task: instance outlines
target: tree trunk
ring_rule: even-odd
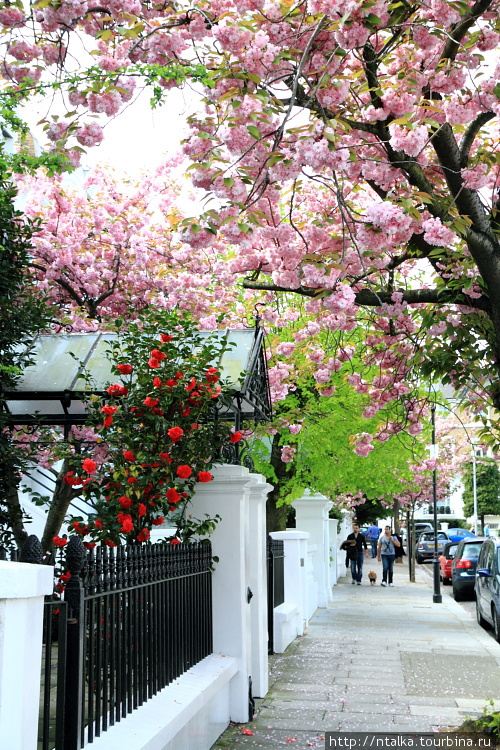
[[[41,543],[44,554],[54,546],[52,540],[54,536],[58,535],[63,523],[71,501],[80,495],[80,491],[65,483],[63,479],[69,469],[70,462],[69,459],[64,459],[62,467],[57,477],[53,496],[49,510]]]
[[[22,548],[28,536],[24,528],[23,513],[19,499],[18,488],[18,484],[13,483],[6,487],[5,497],[6,509],[6,526],[11,530],[18,549]]]
[[[285,492],[286,485],[295,475],[296,470],[295,463],[284,463],[281,459],[281,453],[280,436],[277,434],[273,436],[270,462],[276,477],[276,481],[272,491],[268,495],[266,510],[266,519],[267,533],[274,531],[280,531],[285,530],[288,511],[288,505],[284,504],[278,507],[278,502]]]

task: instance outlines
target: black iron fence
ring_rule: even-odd
[[[63,601],[46,601],[44,615],[42,673],[38,750],[78,750],[119,721],[212,652],[211,545],[206,542],[173,545],[163,544],[110,548],[106,547],[86,550],[79,537],[72,537],[65,549],[65,561],[71,576],[67,582]]]
[[[285,602],[284,585],[284,544],[283,540],[276,540],[269,536],[267,540],[267,576],[268,598],[268,651],[270,654],[274,652],[273,646],[274,640],[274,608]]]

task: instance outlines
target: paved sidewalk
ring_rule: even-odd
[[[500,709],[500,645],[454,600],[445,595],[442,605],[432,602],[432,578],[417,570],[417,583],[409,584],[407,565],[395,565],[394,588],[380,586],[382,564],[367,558],[364,568],[364,579],[361,586],[352,586],[349,578],[343,578],[333,590],[333,604],[318,610],[304,636],[295,640],[284,653],[270,657],[270,690],[265,699],[258,700],[255,721],[229,727],[211,750],[257,748],[276,749],[291,745],[297,750],[324,748],[325,731],[412,732],[431,731],[441,726],[458,727],[466,716],[478,716],[491,699],[495,699],[495,708]],[[371,568],[378,573],[377,585],[369,586],[367,573]]]

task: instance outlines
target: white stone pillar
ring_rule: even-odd
[[[206,513],[213,518],[217,513],[221,518],[211,537],[213,555],[218,557],[213,575],[213,647],[214,653],[235,657],[238,661],[238,671],[230,681],[230,720],[243,723],[249,721],[249,668],[250,660],[248,631],[250,627],[250,605],[247,600],[246,554],[245,550],[246,522],[248,518],[249,489],[251,476],[248,469],[238,465],[221,465],[210,469],[215,478],[209,483],[197,485],[192,504],[192,513],[197,518],[203,519]]]
[[[53,567],[49,566],[0,561],[0,729],[1,747],[10,750],[33,750],[37,745],[41,671],[43,610],[44,596],[53,592]]]
[[[338,551],[337,547],[338,525],[338,519],[329,519],[329,538],[330,546],[329,544],[330,554],[330,586],[332,587],[338,584]]]
[[[253,696],[263,698],[267,694],[269,686],[268,653],[268,614],[267,589],[266,534],[266,506],[267,496],[273,486],[265,482],[265,477],[259,474],[250,474],[249,496],[248,541],[247,552],[249,585],[253,595],[250,604],[251,634],[251,649],[250,670]]]
[[[285,604],[290,609],[296,605],[298,612],[298,623],[294,637],[302,635],[308,623],[307,610],[307,570],[306,566],[307,554],[307,543],[310,533],[287,528],[286,532],[271,532],[272,539],[283,540],[284,546],[284,582]]]
[[[313,561],[315,579],[318,584],[318,607],[325,607],[333,599],[329,579],[329,522],[328,513],[333,504],[324,495],[306,490],[301,498],[291,503],[296,511],[296,526],[297,530],[309,532],[311,544],[316,545]]]

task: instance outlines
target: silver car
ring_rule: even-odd
[[[417,563],[421,563],[427,560],[434,558],[434,531],[426,531],[419,535],[417,546],[416,559]],[[437,548],[438,554],[442,553],[445,544],[451,541],[445,532],[439,531],[437,534]]]

